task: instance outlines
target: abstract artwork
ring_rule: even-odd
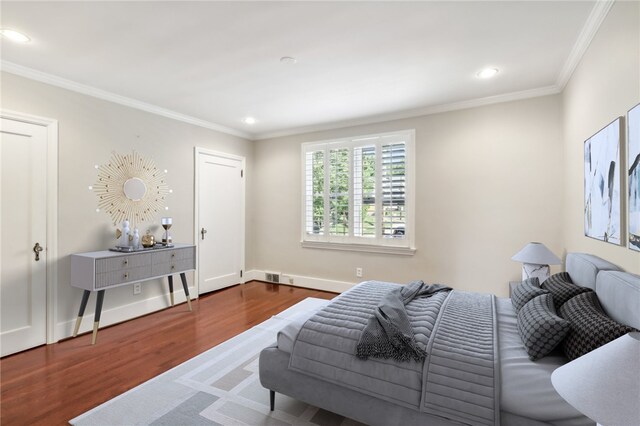
[[[628,121],[628,148],[627,152],[628,164],[628,209],[629,213],[628,220],[629,234],[628,232],[629,244],[629,248],[632,250],[640,251],[640,103],[628,112],[627,123]]]
[[[596,239],[614,244],[620,245],[622,241],[621,236],[621,203],[620,144],[622,118],[618,118],[584,142],[584,186],[585,195],[584,218],[585,235]]]

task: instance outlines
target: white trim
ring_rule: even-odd
[[[240,237],[241,246],[240,250],[241,252],[240,267],[244,274],[240,278],[240,285],[246,282],[245,260],[246,236],[246,182],[247,178],[246,161],[245,157],[200,147],[194,147],[194,161],[195,165],[194,170],[194,243],[197,247],[196,260],[196,268],[194,272],[194,277],[196,293],[199,297],[199,232],[200,228],[199,213],[199,200],[200,178],[199,156],[204,155],[215,156],[228,159],[240,161],[243,174],[241,182],[241,206],[240,219],[242,223]]]
[[[0,117],[17,121],[43,126],[47,128],[47,217],[47,236],[46,259],[47,280],[46,311],[46,344],[55,343],[60,339],[55,326],[58,308],[57,301],[58,277],[57,269],[58,265],[58,138],[58,120],[7,110],[0,110]]]
[[[133,303],[118,306],[102,311],[101,315],[100,328],[126,321],[157,311],[170,307],[169,291],[161,295],[150,298],[142,299]],[[61,339],[71,337],[76,320],[75,318],[67,321],[58,322],[55,327],[57,336]],[[79,332],[82,333],[92,331],[94,322],[94,313],[86,314],[83,318]],[[175,288],[174,293],[175,302],[174,306],[182,304],[187,301],[182,288],[179,289]],[[178,308],[176,314],[193,315],[185,306]],[[196,287],[189,287],[192,300],[197,299],[197,293],[193,294]],[[92,304],[97,292],[91,292],[89,304]],[[80,335],[79,339],[87,339],[87,345],[89,342],[89,337]],[[98,333],[98,342],[100,339],[100,333]],[[182,308],[184,312],[180,311]]]
[[[293,279],[293,284],[286,282],[281,282],[280,284],[296,287],[307,288],[325,291],[340,293],[348,290],[357,284],[357,282],[349,282],[333,280],[290,274],[283,273],[279,276]],[[264,278],[265,271],[261,270],[251,270],[246,272],[246,281],[250,281],[254,280],[266,282]]]
[[[416,253],[416,248],[411,247],[378,245],[368,244],[346,243],[311,241],[308,240],[300,242],[302,248],[350,251],[397,255],[412,256]]]
[[[253,135],[253,140],[256,141],[274,138],[301,134],[327,130],[332,130],[356,126],[417,117],[452,111],[460,110],[519,100],[558,94],[562,90],[556,85],[544,87],[474,99],[452,103],[419,108],[384,114],[374,115],[360,118],[315,125],[301,127],[270,132],[257,133]]]
[[[614,3],[616,0],[597,0],[573,47],[571,52],[564,65],[557,79],[556,86],[562,91],[570,79],[600,27]]]
[[[86,95],[147,112],[186,123],[251,140],[253,140],[253,135],[249,133],[183,114],[151,104],[76,82],[7,61],[2,60],[0,63],[0,70],[26,78],[62,88]]]

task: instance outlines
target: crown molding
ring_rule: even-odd
[[[579,64],[604,20],[615,2],[615,0],[597,0],[574,45],[572,50],[567,59],[557,79],[556,84],[562,92]]]
[[[543,87],[481,98],[480,98],[445,104],[414,109],[385,114],[376,115],[355,119],[314,125],[279,131],[259,133],[254,134],[254,140],[261,140],[327,130],[337,129],[356,126],[417,117],[452,111],[472,108],[507,102],[557,94],[562,92],[557,85]]]
[[[131,98],[126,97],[66,79],[7,61],[0,61],[0,70],[23,77],[83,94],[161,116],[193,125],[250,140],[254,139],[252,134],[197,118],[183,114],[167,109]]]

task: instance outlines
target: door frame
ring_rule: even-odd
[[[199,216],[200,170],[199,161],[200,155],[210,155],[217,156],[222,158],[240,161],[244,176],[241,180],[241,209],[240,216],[241,223],[240,244],[241,253],[240,266],[243,273],[240,279],[240,284],[244,284],[246,275],[245,264],[245,253],[246,201],[245,197],[246,191],[246,158],[242,156],[226,153],[196,146],[194,149],[194,161],[195,165],[194,180],[194,243],[199,249],[199,235],[200,225]],[[196,257],[196,268],[194,272],[195,290],[196,297],[199,297],[199,250],[197,250]]]
[[[53,119],[23,113],[4,109],[0,109],[0,117],[11,120],[42,126],[47,129],[47,182],[46,186],[47,194],[46,205],[47,209],[46,218],[46,229],[47,245],[45,253],[46,269],[46,344],[56,343],[58,339],[56,335],[56,323],[58,307],[57,299],[58,277],[58,171],[58,121]]]

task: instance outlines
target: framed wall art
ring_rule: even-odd
[[[627,117],[628,129],[627,135],[628,139],[627,156],[628,186],[628,235],[629,247],[631,250],[640,251],[640,103],[628,111]]]
[[[621,218],[621,191],[620,152],[623,118],[619,117],[584,142],[584,227],[586,236],[617,245],[622,244]]]

